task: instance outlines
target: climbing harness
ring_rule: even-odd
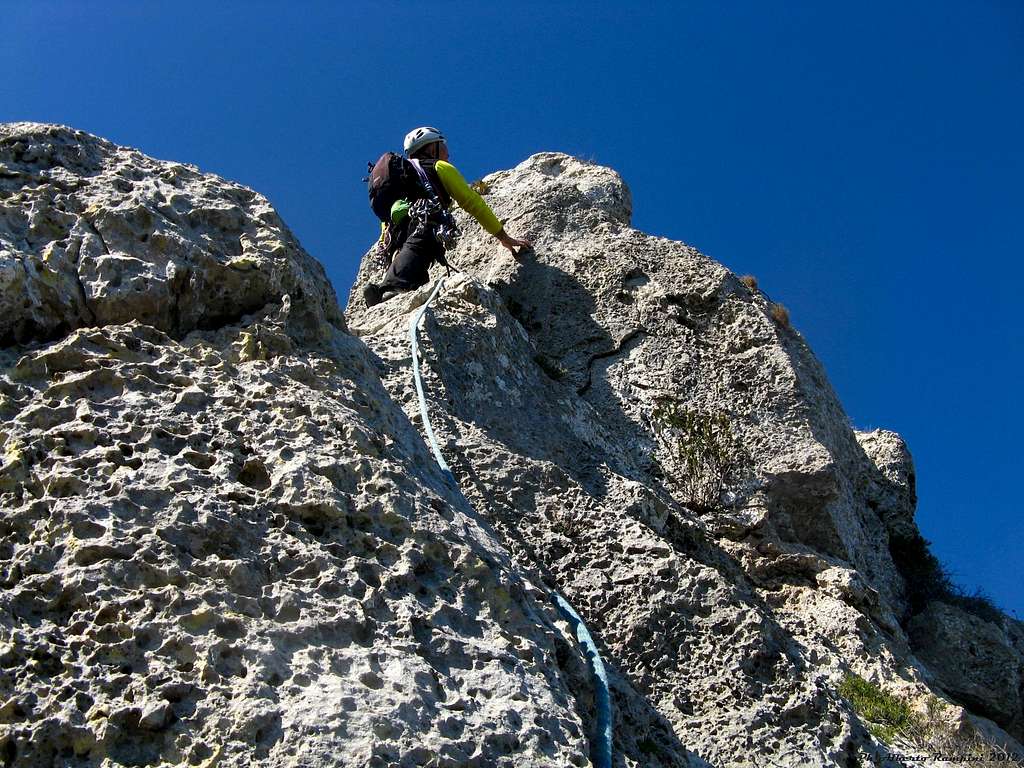
[[[596,719],[596,736],[592,746],[594,768],[611,768],[613,740],[610,693],[607,672],[593,638],[582,619],[569,603],[558,592],[552,591],[548,594],[558,611],[569,624],[583,653],[587,660],[594,678]],[[417,329],[431,302],[445,283],[443,276],[437,282],[423,305],[410,321],[410,336],[413,376],[418,398],[421,417],[428,440],[436,462],[453,489],[466,500],[451,470],[442,455],[429,418],[424,388],[420,372]]]
[[[427,193],[427,197],[414,202],[409,212],[414,221],[419,221],[422,225],[431,227],[438,242],[447,250],[454,248],[461,234],[454,217],[443,202],[431,182],[427,173],[419,159],[409,160],[418,175],[420,181]]]

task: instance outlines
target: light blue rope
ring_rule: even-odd
[[[551,597],[560,612],[574,630],[577,641],[588,660],[595,682],[596,736],[594,747],[594,768],[611,768],[612,760],[612,745],[613,741],[610,693],[606,669],[600,656],[595,641],[580,616],[560,594],[552,592]]]
[[[591,669],[595,684],[595,707],[597,715],[596,736],[593,747],[593,763],[596,768],[611,768],[613,739],[610,692],[607,673],[596,644],[581,617],[561,595],[552,591],[550,596],[557,609],[570,625]],[[413,376],[417,392],[421,416],[431,449],[438,465],[455,490],[465,499],[454,476],[442,455],[429,418],[424,388],[420,373],[417,332],[418,326],[430,303],[443,286],[445,279],[440,278],[420,310],[411,319],[410,330]]]
[[[410,334],[413,374],[418,397],[421,416],[428,439],[436,461],[444,474],[454,483],[454,477],[450,470],[441,453],[429,418],[424,389],[420,373],[418,349],[417,328],[429,305],[444,283],[445,279],[440,278],[420,310],[413,317],[410,323]]]

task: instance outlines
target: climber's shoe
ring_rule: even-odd
[[[383,296],[380,286],[370,282],[363,290],[363,298],[367,307],[371,307],[382,302]]]

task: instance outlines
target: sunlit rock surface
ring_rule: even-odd
[[[582,665],[557,624],[546,595],[511,565],[504,547],[441,477],[416,431],[383,389],[363,345],[340,330],[340,313],[319,266],[292,241],[289,249],[253,250],[237,295],[218,302],[204,279],[183,294],[192,318],[185,327],[162,314],[166,286],[103,294],[109,323],[67,313],[61,322],[78,327],[57,340],[3,349],[0,397],[3,466],[0,470],[0,666],[0,751],[7,765],[427,765],[586,765],[589,745],[580,715],[591,692]],[[23,221],[43,174],[60,175],[69,187],[96,184],[99,200],[108,194],[95,179],[76,180],[81,156],[127,157],[140,185],[158,185],[166,165],[63,128],[5,126],[0,153],[36,163],[32,171],[5,169],[0,225],[11,260],[25,263],[56,246],[10,234]],[[229,207],[256,194],[189,170],[194,190],[181,207]],[[191,263],[227,275],[218,239],[189,229]],[[122,258],[163,270],[164,252],[151,254],[151,239],[120,242]],[[7,327],[55,335],[42,304],[29,302],[33,322]],[[94,213],[100,232],[119,215],[116,207]],[[5,288],[2,301],[14,306],[23,296]],[[12,177],[27,186],[12,193]],[[285,232],[268,206],[264,214]]]
[[[0,127],[0,340],[6,343],[56,338],[77,327],[139,321],[174,335],[229,324],[288,293],[293,301],[292,325],[322,319],[340,325],[340,315],[322,266],[304,251],[265,198],[251,190],[200,171],[193,166],[155,160],[138,152],[70,129],[17,122]]]

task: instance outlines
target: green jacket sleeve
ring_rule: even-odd
[[[479,194],[470,187],[456,167],[445,161],[437,161],[434,167],[436,172],[452,199],[464,210],[475,218],[488,233],[494,235],[501,231],[502,224]]]

